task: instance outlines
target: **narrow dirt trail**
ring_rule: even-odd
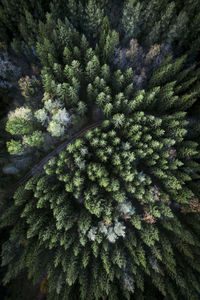
[[[59,154],[61,151],[65,149],[68,144],[72,143],[78,138],[84,136],[84,134],[88,131],[97,127],[101,125],[103,121],[98,121],[84,128],[80,131],[74,135],[73,135],[71,139],[65,141],[61,144],[58,146],[51,152],[36,164],[32,167],[30,171],[23,176],[12,188],[12,191],[10,195],[9,194],[9,198],[13,196],[14,193],[19,186],[24,184],[27,180],[39,173],[41,172],[44,165],[46,163],[54,156]]]

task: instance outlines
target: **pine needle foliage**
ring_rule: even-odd
[[[71,17],[63,20],[55,18],[53,13],[47,13],[45,21],[39,22],[36,40],[36,51],[42,67],[41,74],[43,93],[38,106],[26,103],[9,114],[6,129],[13,137],[7,144],[10,155],[22,155],[26,149],[39,149],[45,144],[46,138],[52,135],[57,143],[69,138],[74,131],[82,130],[80,135],[67,143],[65,149],[51,155],[43,167],[43,172],[33,176],[23,185],[18,188],[1,218],[1,228],[10,226],[10,238],[2,245],[2,267],[8,267],[2,283],[6,284],[25,270],[34,283],[45,280],[47,284],[47,300],[104,299],[112,300],[123,299],[148,299],[147,287],[151,286],[152,298],[158,293],[167,299],[196,299],[200,296],[199,284],[200,279],[199,194],[199,121],[187,113],[197,101],[199,93],[199,69],[189,66],[188,55],[183,55],[176,59],[170,55],[154,68],[146,84],[139,89],[134,84],[133,68],[119,69],[111,62],[119,41],[119,35],[110,28],[108,17],[103,18],[105,1],[95,2],[88,0],[85,8],[87,25],[91,28],[89,39],[72,26],[73,21],[78,29],[76,14],[83,9],[82,2],[76,3],[68,1]],[[128,37],[140,35],[148,27],[145,43],[152,44],[165,37],[165,27],[178,25],[171,22],[176,11],[176,3],[159,1],[125,1],[122,22]],[[152,16],[156,19],[155,28],[151,28]],[[90,42],[91,38],[97,41],[95,47]],[[87,131],[82,125],[90,124]],[[158,17],[163,4],[163,14]]]

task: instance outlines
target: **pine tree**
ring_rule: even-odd
[[[104,16],[104,10],[100,7],[99,2],[91,0],[88,0],[87,4],[85,8],[85,17],[84,26],[85,32],[90,32],[90,34],[92,37],[96,37],[99,27],[101,24],[103,20]]]
[[[108,17],[103,18],[103,22],[100,28],[99,38],[99,42],[97,47],[96,50],[97,53],[100,58],[102,64],[107,63],[108,63],[110,59],[114,53],[115,49],[119,42],[119,38],[117,32],[115,31],[111,31],[109,24]]]
[[[123,27],[126,35],[126,38],[137,38],[137,37],[140,33],[140,27],[142,23],[143,19],[143,14],[144,4],[139,1],[135,0],[126,0],[124,4],[122,20]]]

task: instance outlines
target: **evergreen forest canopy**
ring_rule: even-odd
[[[7,287],[5,300],[30,299],[30,279],[36,287],[40,287],[39,294],[34,299],[61,300],[110,300],[135,299],[196,300],[200,298],[200,121],[200,76],[199,59],[200,37],[200,13],[198,1],[140,0],[63,0],[50,2],[42,0],[2,0],[0,7],[0,39],[1,145],[1,204],[1,265],[2,285]],[[24,293],[17,290],[23,277]]]

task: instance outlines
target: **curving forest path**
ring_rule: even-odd
[[[58,154],[63,150],[65,149],[68,144],[72,143],[78,138],[84,136],[84,134],[88,131],[97,127],[101,125],[103,121],[102,120],[91,124],[84,128],[80,131],[72,136],[72,138],[65,141],[54,149],[54,150],[47,155],[41,160],[31,168],[31,170],[27,173],[12,187],[12,191],[9,196],[10,197],[12,197],[14,193],[19,186],[24,184],[27,180],[39,173],[41,172],[44,165],[46,163],[54,156]]]

